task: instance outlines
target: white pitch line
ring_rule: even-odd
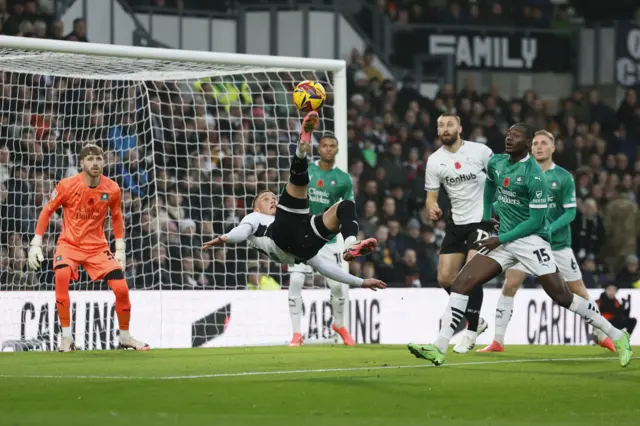
[[[339,372],[348,372],[371,371],[399,369],[412,369],[434,367],[434,364],[422,364],[391,366],[383,366],[340,368],[310,369],[263,371],[209,374],[197,375],[167,376],[106,376],[84,375],[28,375],[0,374],[0,378],[23,378],[46,379],[87,379],[110,380],[187,380],[213,378],[223,378],[278,375],[303,374],[319,374]],[[556,358],[534,359],[524,359],[489,361],[481,361],[454,363],[441,365],[440,368],[449,367],[525,363],[556,362],[608,361],[617,360],[617,358],[611,357],[586,357],[581,358]],[[634,357],[634,359],[639,359],[640,357]]]

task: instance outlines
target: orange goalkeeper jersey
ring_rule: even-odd
[[[119,185],[105,176],[101,174],[99,184],[93,188],[88,186],[82,172],[72,177],[61,180],[51,194],[49,201],[41,213],[36,228],[36,234],[42,236],[46,230],[51,216],[59,207],[63,207],[63,222],[62,231],[58,240],[58,245],[67,244],[88,251],[101,248],[108,244],[105,236],[104,227],[108,211],[111,211],[113,231],[116,239],[124,238],[124,225],[121,207],[121,193]]]

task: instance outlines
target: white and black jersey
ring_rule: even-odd
[[[442,146],[428,158],[425,175],[425,189],[429,192],[437,192],[443,186],[451,202],[451,212],[453,223],[457,225],[462,225],[481,222],[483,214],[483,203],[484,187],[488,162],[493,154],[490,148],[482,144],[463,140],[458,152],[452,153]]]
[[[234,243],[246,240],[249,246],[268,256],[271,259],[282,264],[289,264],[295,261],[295,257],[279,248],[270,236],[270,227],[275,220],[275,216],[267,215],[256,211],[245,216],[240,223],[240,224],[227,234],[228,242]]]
[[[444,254],[457,253],[465,253],[474,248],[477,241],[489,236],[492,230],[489,224],[481,223],[484,209],[484,186],[486,179],[486,172],[488,163],[493,154],[491,149],[482,144],[467,141],[463,141],[459,150],[453,153],[442,147],[432,154],[428,159],[425,175],[425,189],[429,192],[437,192],[443,186],[451,202],[451,222],[447,223],[440,253]]]

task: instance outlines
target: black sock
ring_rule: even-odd
[[[308,185],[310,180],[308,173],[308,163],[306,157],[301,158],[294,154],[291,162],[290,171],[290,175],[289,180],[293,185],[300,186],[304,186]]]
[[[474,331],[477,332],[482,304],[483,300],[483,285],[476,285],[471,291],[469,295],[469,299],[465,315],[467,319],[468,323],[467,329],[470,331]]]
[[[356,214],[355,203],[350,200],[342,200],[338,206],[337,211],[337,215],[340,225],[340,232],[344,239],[351,236],[356,237],[359,230],[359,226],[356,218]]]

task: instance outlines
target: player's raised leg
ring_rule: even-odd
[[[504,339],[508,325],[513,314],[514,298],[517,291],[525,280],[527,275],[526,270],[520,265],[509,269],[505,273],[505,280],[501,294],[496,307],[495,320],[495,331],[494,338],[491,344],[482,349],[477,352],[504,352]]]
[[[365,256],[372,252],[378,244],[376,238],[367,238],[361,241],[358,240],[357,235],[359,231],[359,227],[356,214],[355,203],[350,200],[344,200],[335,204],[324,213],[322,217],[322,221],[327,230],[333,233],[341,233],[344,239],[344,246],[343,257],[345,261],[350,261],[359,256]]]
[[[627,332],[615,328],[611,323],[601,316],[594,304],[577,295],[572,292],[558,273],[553,273],[537,277],[546,293],[559,305],[576,313],[584,318],[586,322],[603,331],[606,335],[612,339],[622,367],[626,367],[631,362],[633,355],[631,348],[629,336]]]
[[[313,131],[319,120],[318,112],[312,111],[307,114],[303,121],[297,149],[291,161],[289,182],[286,184],[285,191],[292,197],[298,199],[308,199],[307,193],[309,181],[307,154],[311,151],[311,138]]]
[[[502,271],[501,264],[488,256],[476,255],[466,264],[453,281],[450,298],[445,313],[442,319],[442,326],[435,344],[422,345],[408,344],[408,350],[417,357],[432,361],[436,366],[444,363],[449,343],[462,319],[467,308],[470,294],[474,287],[482,285],[499,275]]]

